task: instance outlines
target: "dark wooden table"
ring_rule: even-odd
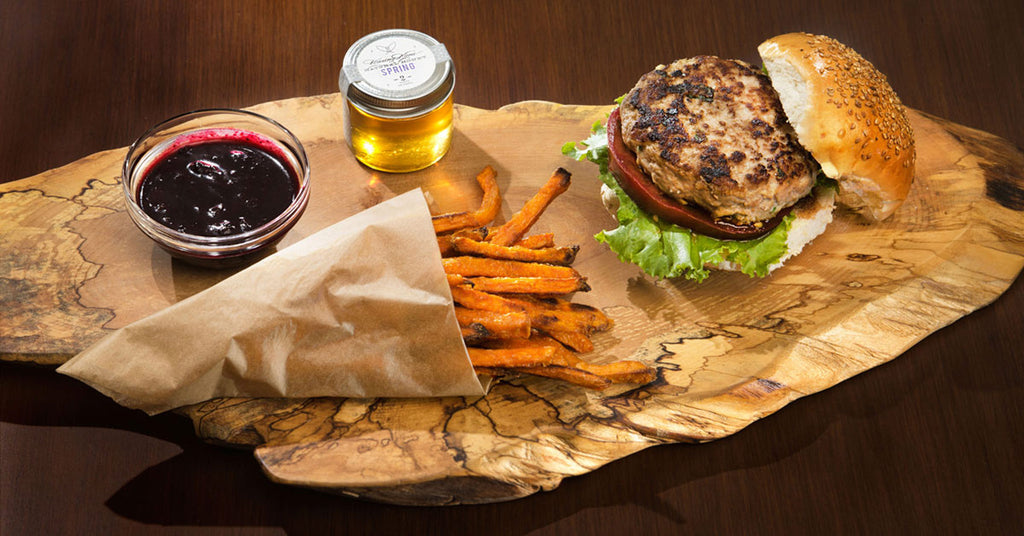
[[[189,421],[172,414],[152,418],[120,407],[89,388],[45,368],[0,364],[0,534],[242,534],[411,533],[466,534],[805,533],[1020,533],[1024,528],[1024,359],[1024,283],[1018,281],[993,304],[928,337],[894,361],[796,403],[730,437],[709,444],[655,447],[563,483],[558,489],[509,503],[469,507],[411,508],[374,504],[274,484],[265,479],[250,454],[205,444],[194,438]],[[532,98],[579,105],[609,103],[655,64],[690,55],[714,54],[757,62],[756,45],[771,35],[797,30],[828,34],[854,47],[886,73],[907,106],[1002,136],[1019,146],[1024,142],[1024,31],[1024,4],[1014,1],[856,2],[833,7],[820,2],[554,2],[547,0],[484,2],[39,2],[0,2],[0,182],[31,176],[101,150],[125,146],[152,124],[177,113],[201,107],[242,107],[277,99],[335,92],[341,59],[350,43],[370,31],[394,27],[421,29],[445,42],[454,57],[458,75],[456,102],[488,109]]]

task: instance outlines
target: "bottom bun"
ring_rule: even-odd
[[[800,253],[807,244],[824,232],[826,228],[833,220],[833,214],[836,204],[836,189],[829,187],[816,187],[812,195],[802,200],[794,207],[792,214],[796,216],[792,223],[787,236],[787,252],[775,263],[768,268],[769,273],[780,267],[790,258]],[[601,190],[601,197],[603,205],[610,214],[615,215],[619,207],[619,201],[614,191],[602,183]],[[724,261],[717,264],[710,264],[706,267],[726,271],[740,271],[740,266],[732,262]]]
[[[774,264],[770,265],[768,269],[769,273],[780,267],[790,258],[800,253],[807,244],[824,232],[827,226],[832,222],[836,199],[836,192],[834,188],[826,187],[816,187],[813,196],[804,199],[794,207],[792,214],[796,216],[792,223],[787,236],[787,252]],[[739,271],[739,265],[729,262],[723,262],[709,267],[727,271]]]

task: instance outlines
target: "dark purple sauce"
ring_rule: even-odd
[[[284,212],[296,197],[299,187],[298,177],[275,148],[245,132],[235,131],[236,135],[215,139],[198,136],[178,143],[147,170],[141,181],[138,192],[138,203],[148,215],[166,227],[184,233],[202,236],[225,236],[243,233],[265,224]]]

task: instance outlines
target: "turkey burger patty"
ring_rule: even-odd
[[[647,173],[660,190],[679,203],[700,206],[716,219],[739,225],[747,225],[768,220],[810,193],[815,183],[816,166],[810,156],[798,143],[769,78],[745,62],[709,56],[680,59],[645,74],[625,97],[619,109],[622,141],[635,155],[640,168]]]

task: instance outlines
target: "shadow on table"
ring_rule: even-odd
[[[601,515],[636,515],[635,509],[652,513],[665,527],[686,526],[718,486],[709,484],[723,474],[776,464],[802,451],[840,420],[871,418],[898,403],[908,393],[898,385],[919,385],[937,370],[926,365],[904,366],[901,375],[877,374],[889,365],[864,373],[883,385],[881,395],[870,400],[857,399],[859,390],[841,384],[818,396],[834,399],[821,404],[795,403],[771,418],[771,423],[756,422],[739,434],[703,445],[670,445],[651,448],[610,464],[590,474],[565,480],[557,489],[513,501],[495,504],[447,507],[403,507],[365,502],[315,491],[275,484],[265,477],[250,452],[208,445],[196,437],[188,419],[171,413],[150,417],[139,411],[125,409],[74,380],[55,374],[51,369],[2,364],[0,421],[43,426],[80,426],[124,429],[177,444],[183,452],[138,474],[110,496],[105,505],[116,514],[142,523],[172,526],[280,527],[290,534],[365,532],[369,526],[375,534],[407,532],[410,527],[446,526],[445,534],[520,534],[552,525],[589,509],[606,509]],[[680,488],[692,494],[693,512],[682,511],[662,498],[663,493]],[[26,416],[24,404],[32,405],[31,419]],[[837,415],[828,408],[850,408]],[[716,497],[714,503],[727,502],[726,498]],[[750,486],[767,485],[753,481]]]

